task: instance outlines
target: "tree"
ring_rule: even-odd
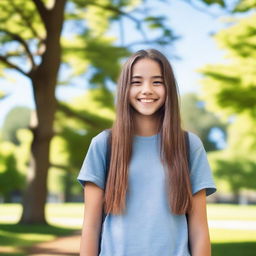
[[[124,1],[114,2],[105,0],[93,1],[77,0],[69,1],[65,0],[51,1],[33,0],[29,1],[21,0],[14,1],[1,1],[0,6],[1,19],[0,28],[0,40],[2,47],[0,58],[2,67],[15,70],[25,76],[31,81],[36,108],[37,124],[31,128],[33,139],[31,147],[31,158],[27,189],[24,198],[21,222],[26,223],[45,223],[44,207],[47,193],[47,188],[46,184],[48,171],[50,165],[49,156],[50,141],[54,135],[54,118],[58,106],[55,96],[55,90],[58,83],[58,77],[61,61],[66,64],[62,67],[70,74],[68,78],[85,73],[91,67],[90,83],[100,86],[106,86],[106,81],[110,80],[115,81],[118,72],[119,60],[129,54],[128,48],[113,45],[115,40],[105,35],[111,21],[117,21],[123,16],[133,21],[142,32],[142,22],[164,32],[158,38],[150,39],[159,44],[170,43],[174,38],[172,32],[164,26],[164,17],[147,17],[137,18],[130,12],[138,5],[137,1]],[[74,27],[69,38],[62,32],[64,21],[66,26]]]
[[[207,65],[201,71],[204,76],[202,81],[203,97],[208,104],[207,106],[209,110],[214,112],[229,122],[228,133],[228,148],[214,158],[218,163],[216,169],[216,176],[227,180],[229,183],[233,192],[238,195],[240,188],[256,189],[256,185],[250,181],[256,179],[256,165],[254,164],[256,156],[256,82],[256,65],[255,61],[256,51],[256,38],[255,34],[256,30],[256,15],[253,13],[244,18],[233,20],[229,26],[215,35],[216,40],[219,44],[227,53],[225,64]],[[240,7],[242,6],[242,1]]]

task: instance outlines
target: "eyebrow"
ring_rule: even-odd
[[[150,78],[157,78],[164,79],[162,78],[164,77],[160,76],[156,75],[158,76],[153,76]],[[135,75],[137,76],[132,76],[132,78],[140,78],[141,80],[142,76]]]

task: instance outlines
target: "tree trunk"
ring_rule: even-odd
[[[28,183],[27,190],[24,196],[22,217],[20,222],[29,224],[38,223],[46,223],[45,212],[45,205],[47,197],[47,177],[50,164],[49,156],[50,150],[50,143],[54,133],[53,128],[54,117],[57,106],[55,96],[55,90],[57,82],[57,77],[61,61],[61,52],[60,37],[64,19],[64,13],[65,5],[67,0],[59,0],[55,2],[54,7],[50,10],[44,7],[41,2],[35,1],[37,7],[46,30],[45,46],[46,50],[42,55],[41,64],[35,69],[30,72],[30,76],[32,80],[34,96],[36,106],[37,120],[38,121],[37,125],[33,130],[33,139],[31,147],[31,157],[30,168],[28,176]]]
[[[43,87],[44,85],[44,90],[37,90],[36,97],[38,101],[37,112],[38,123],[36,127],[32,129],[33,133],[33,139],[31,147],[31,157],[29,170],[28,177],[28,186],[26,192],[24,196],[23,205],[23,212],[21,220],[22,223],[32,224],[33,223],[46,223],[45,213],[45,209],[44,209],[47,197],[47,176],[50,163],[49,161],[50,143],[53,136],[53,126],[54,116],[56,109],[56,101],[54,95],[54,89],[50,90],[51,89],[46,90],[47,87],[46,84],[42,84],[42,80],[36,84],[37,88]]]

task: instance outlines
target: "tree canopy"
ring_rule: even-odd
[[[226,53],[226,60],[221,64],[207,65],[200,70],[204,77],[202,80],[202,97],[207,103],[207,108],[221,117],[229,123],[228,133],[228,148],[213,157],[216,164],[216,175],[228,181],[233,191],[237,193],[243,188],[256,189],[255,183],[250,182],[256,179],[256,166],[255,162],[256,154],[256,74],[256,65],[255,61],[256,51],[256,17],[255,13],[251,13],[246,17],[238,19],[233,19],[227,28],[216,34],[215,37],[219,45]]]

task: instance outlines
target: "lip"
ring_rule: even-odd
[[[143,99],[146,100],[152,100],[156,101],[158,99],[150,98],[139,98],[136,100],[140,100],[139,101]]]

